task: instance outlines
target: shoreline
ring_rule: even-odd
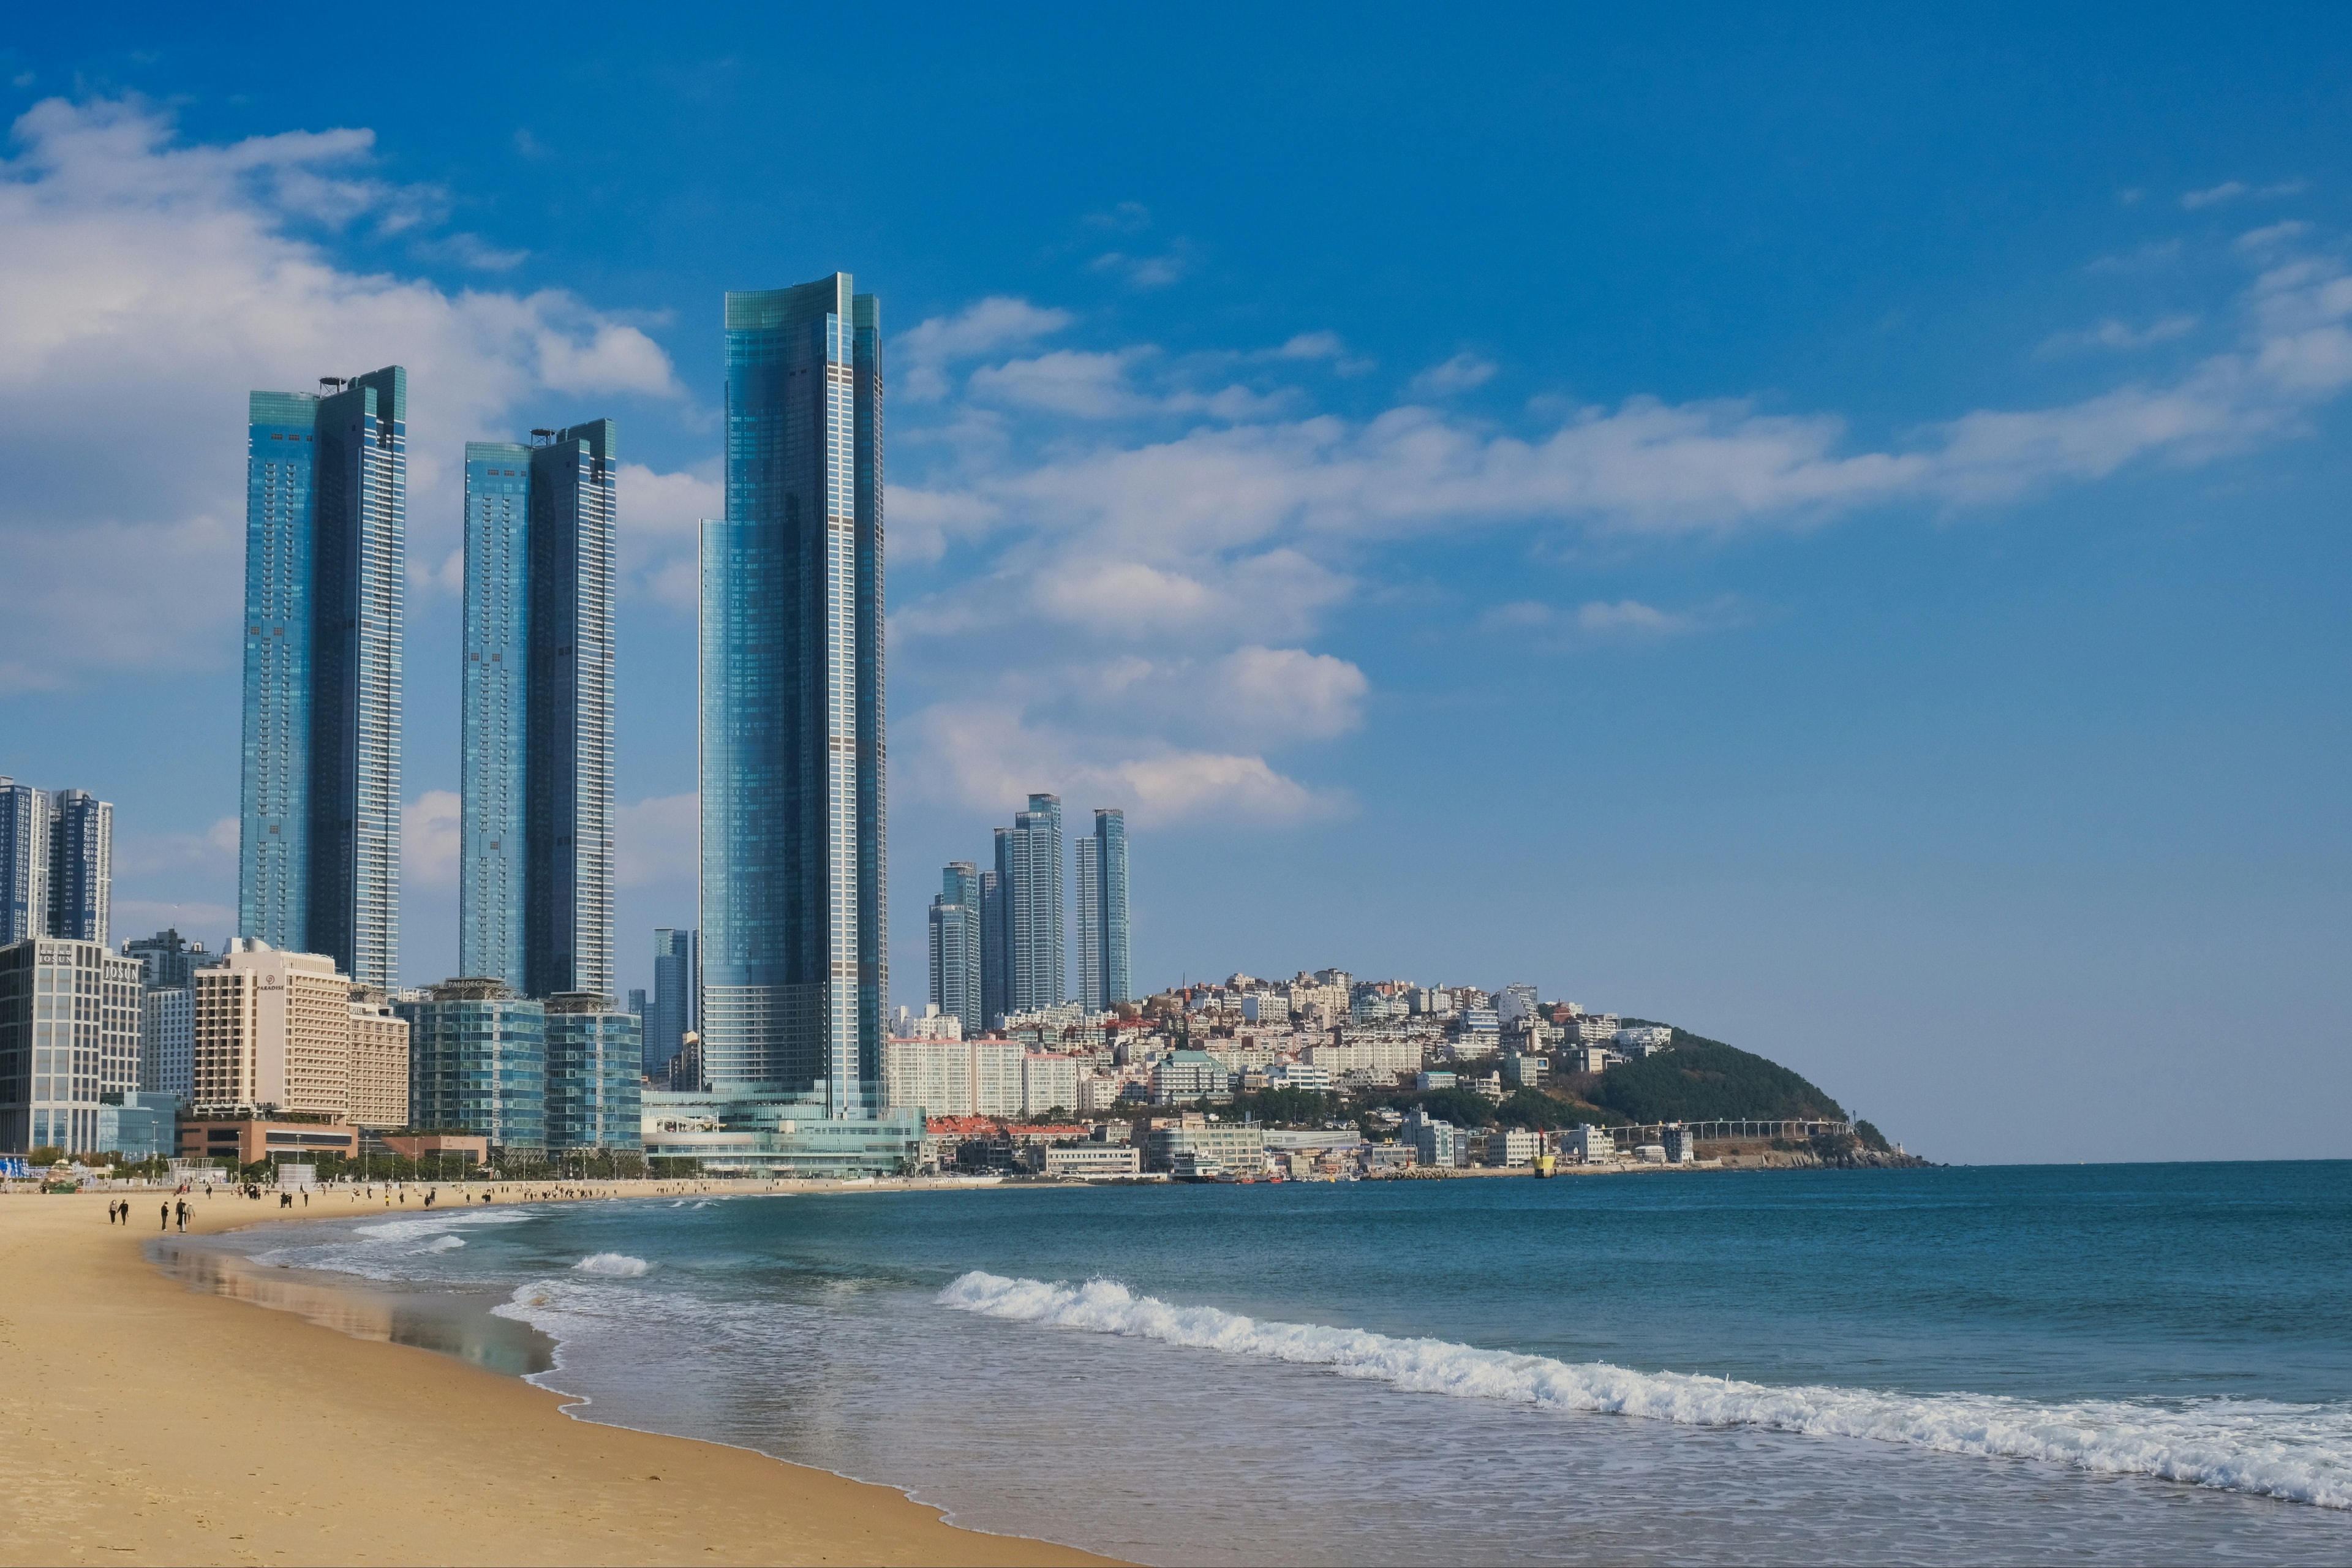
[[[16,1505],[0,1521],[0,1563],[248,1563],[257,1561],[468,1563],[1077,1563],[1110,1561],[1046,1542],[961,1530],[901,1491],[729,1446],[599,1424],[567,1413],[578,1399],[435,1350],[326,1326],[306,1315],[194,1288],[148,1254],[148,1242],[175,1234],[142,1228],[166,1190],[0,1196],[0,1266],[17,1285],[0,1300],[0,1342],[10,1373],[0,1388],[0,1411],[16,1437],[0,1448],[0,1486]],[[327,1221],[382,1215],[382,1203],[330,1199],[290,1210],[233,1197],[191,1197],[191,1236],[292,1220]],[[591,1184],[551,1184],[538,1201],[590,1201]],[[664,1182],[595,1197],[656,1196],[701,1184]],[[130,1227],[108,1225],[104,1206],[121,1196],[132,1202]]]

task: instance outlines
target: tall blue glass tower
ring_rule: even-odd
[[[1089,1011],[1104,1011],[1113,1004],[1132,999],[1129,933],[1127,842],[1123,811],[1114,808],[1097,808],[1093,833],[1076,843],[1076,871],[1080,976],[1079,1001]]]
[[[713,1089],[820,1093],[830,1116],[868,1115],[879,1101],[879,1051],[887,992],[884,703],[882,381],[877,301],[841,273],[794,288],[727,295],[726,519],[702,524],[700,625],[701,937],[704,1068]]]
[[[256,392],[250,395],[238,932],[279,948],[326,954],[352,979],[387,987],[396,984],[399,926],[402,643],[404,612],[405,371],[394,365],[351,380],[323,379],[321,395]]]
[[[499,979],[530,998],[578,992],[611,997],[614,984],[614,662],[613,614],[616,499],[614,422],[602,419],[559,431],[535,432],[536,444],[468,443],[466,447],[466,566],[462,675],[463,837],[460,892],[460,968],[465,976]]]
[[[1003,896],[1007,990],[1004,1011],[1017,1013],[1056,1006],[1068,1000],[1066,990],[1062,808],[1058,795],[1032,793],[1027,810],[1016,814],[1013,827],[994,830],[996,868]]]

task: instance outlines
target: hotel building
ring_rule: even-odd
[[[280,952],[255,939],[236,939],[215,966],[195,972],[193,1066],[188,1097],[196,1114],[214,1118],[298,1113],[369,1127],[398,1127],[407,1121],[407,1026],[384,1012],[383,994],[378,987],[356,986],[323,954]]]

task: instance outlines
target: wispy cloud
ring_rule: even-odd
[[[2201,320],[2198,315],[2183,313],[2162,316],[2138,328],[2117,319],[2106,319],[2087,329],[2053,334],[2040,345],[2035,353],[2046,356],[2090,349],[2128,352],[2179,338],[2194,331]]]
[[[892,340],[892,358],[905,368],[896,389],[899,395],[917,402],[938,400],[950,390],[949,371],[955,364],[1026,345],[1067,328],[1075,319],[1066,310],[1039,308],[1013,296],[988,296],[951,316],[929,318]]]
[[[1417,395],[1441,397],[1476,388],[1491,379],[1497,368],[1493,363],[1465,351],[1413,377],[1410,389]]]
[[[2191,211],[2247,199],[2263,199],[2286,196],[2300,194],[2307,187],[2305,181],[2294,179],[2257,187],[2241,180],[2231,180],[2207,188],[2183,193],[2179,199],[2181,207]]]

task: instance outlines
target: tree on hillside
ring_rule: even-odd
[[[1636,1123],[1747,1118],[1759,1119],[1845,1120],[1845,1112],[1831,1097],[1800,1075],[1764,1058],[1676,1028],[1668,1050],[1610,1068],[1588,1093],[1594,1103],[1621,1112]]]

